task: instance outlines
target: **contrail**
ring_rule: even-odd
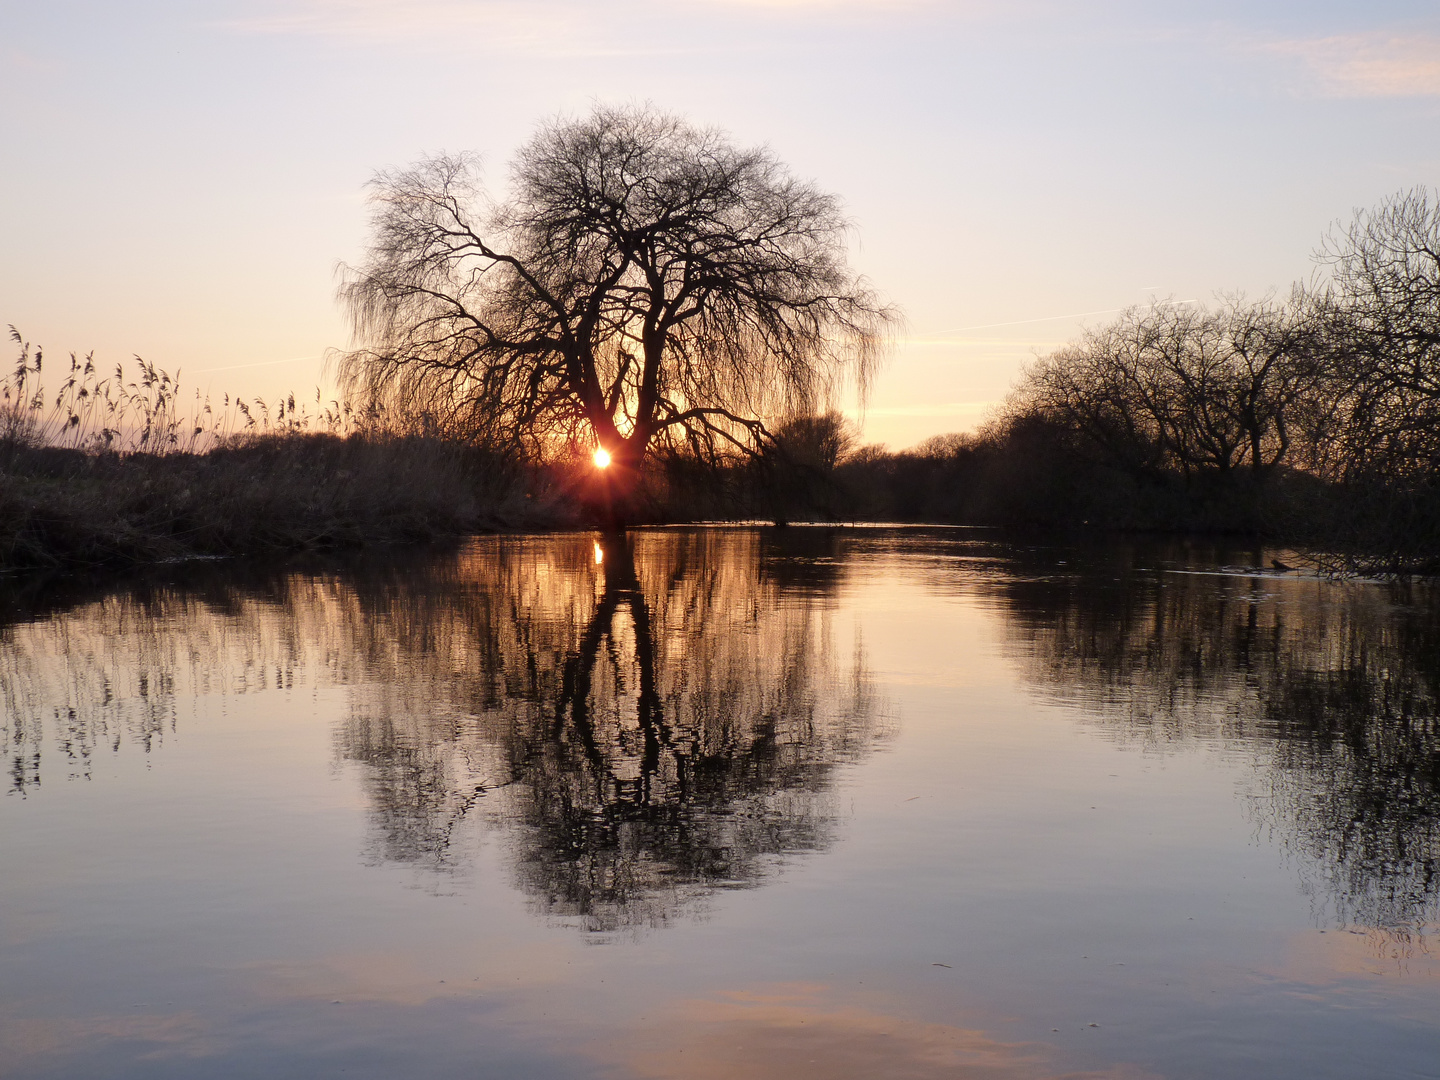
[[[1009,322],[976,325],[931,332],[935,334],[946,334],[973,330],[1016,326],[1048,321],[1055,321],[1086,317],[1095,315],[1117,313],[1127,309],[1123,308],[1107,309],[1062,315],[1034,318]],[[1169,304],[1181,305],[1196,302],[1193,300],[1161,301],[1158,306]]]
[[[270,361],[218,367],[206,369],[190,369],[189,374],[199,374],[253,368],[264,366],[271,366],[304,360],[317,359],[321,357],[317,355],[306,356]]]

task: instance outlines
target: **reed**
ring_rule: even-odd
[[[45,390],[46,358],[12,329],[20,360],[0,384],[0,571],[110,567],[143,562],[426,541],[485,530],[566,523],[565,499],[553,476],[500,451],[428,434],[421,417],[403,423],[333,402],[304,409],[291,394],[273,403],[224,395],[218,403],[182,392],[180,379],[136,357],[128,373],[124,365],[103,373],[92,356],[71,354],[55,390]]]

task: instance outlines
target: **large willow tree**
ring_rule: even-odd
[[[340,359],[340,374],[350,390],[403,416],[424,416],[466,437],[543,449],[566,443],[605,450],[622,478],[633,477],[648,449],[663,443],[708,455],[727,448],[753,450],[767,439],[766,419],[817,410],[848,380],[864,390],[895,314],[846,263],[847,221],[836,198],[795,177],[766,149],[737,149],[723,134],[647,108],[598,108],[586,119],[549,122],[516,156],[505,201],[488,200],[469,157],[436,157],[408,169],[383,172],[373,182],[373,239],[361,263],[349,271],[340,293],[353,321],[356,348]]]

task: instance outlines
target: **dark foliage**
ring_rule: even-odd
[[[421,541],[503,527],[534,526],[563,520],[549,477],[495,455],[434,439],[296,434],[236,438],[206,453],[102,454],[9,441],[0,444],[0,569],[110,567],[140,562]]]

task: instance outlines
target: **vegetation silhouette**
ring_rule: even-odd
[[[574,524],[579,515],[559,475],[495,451],[442,439],[419,417],[405,417],[318,400],[313,410],[290,394],[273,402],[194,396],[188,405],[179,378],[139,358],[106,374],[91,356],[70,355],[58,387],[44,388],[45,356],[11,328],[19,353],[14,369],[0,381],[0,571],[98,570],[206,557],[420,542],[492,529]]]
[[[958,506],[921,506],[922,512],[960,514],[997,523],[1088,523],[1108,526],[1241,531],[1308,542],[1336,553],[1319,559],[1330,569],[1430,574],[1440,569],[1440,246],[1440,203],[1422,186],[1396,195],[1326,237],[1315,257],[1330,274],[1309,286],[1297,286],[1285,303],[1227,298],[1216,308],[1162,301],[1129,312],[1029,366],[1001,411],[977,436],[948,448],[922,448],[941,487],[975,492]]]
[[[905,452],[858,445],[844,418],[832,413],[791,419],[761,462],[737,465],[705,496],[682,464],[673,465],[661,502],[693,516],[890,521],[1248,534],[1305,544],[1314,564],[1331,571],[1402,575],[1440,572],[1440,282],[1440,205],[1426,188],[1395,195],[1327,236],[1315,257],[1328,274],[1281,300],[1224,296],[1216,306],[1161,300],[1126,312],[1025,368],[1007,400],[977,432],[937,436]]]
[[[733,452],[753,453],[769,442],[768,420],[814,410],[845,376],[867,385],[897,313],[847,267],[844,219],[837,198],[793,177],[767,149],[737,149],[721,134],[649,108],[599,106],[587,118],[550,121],[516,154],[506,201],[489,203],[469,157],[440,157],[378,175],[372,185],[373,225],[371,247],[340,289],[359,347],[338,357],[341,379],[364,400],[406,414],[426,414],[452,437],[523,450],[538,460],[567,448],[605,451],[611,463],[597,478],[606,515],[630,516],[631,495],[652,444],[708,461]]]
[[[584,120],[552,122],[518,156],[509,202],[487,208],[467,159],[438,159],[376,178],[374,243],[343,286],[359,347],[337,358],[349,395],[337,402],[201,400],[183,409],[178,379],[141,361],[134,379],[73,354],[56,392],[41,391],[42,354],[13,332],[20,360],[0,384],[0,570],[112,566],[167,559],[410,541],[498,528],[540,528],[619,520],[894,521],[1247,534],[1305,546],[1322,569],[1399,576],[1440,572],[1440,204],[1426,187],[1399,193],[1327,235],[1316,255],[1325,274],[1281,300],[1225,297],[1215,306],[1165,301],[1129,311],[1027,367],[1004,404],[977,432],[937,436],[908,451],[860,445],[851,423],[827,405],[847,376],[864,386],[897,316],[846,266],[840,242],[846,226],[835,199],[793,179],[774,158],[650,109],[600,109]],[[612,454],[609,468],[596,468],[586,454],[598,444]]]

